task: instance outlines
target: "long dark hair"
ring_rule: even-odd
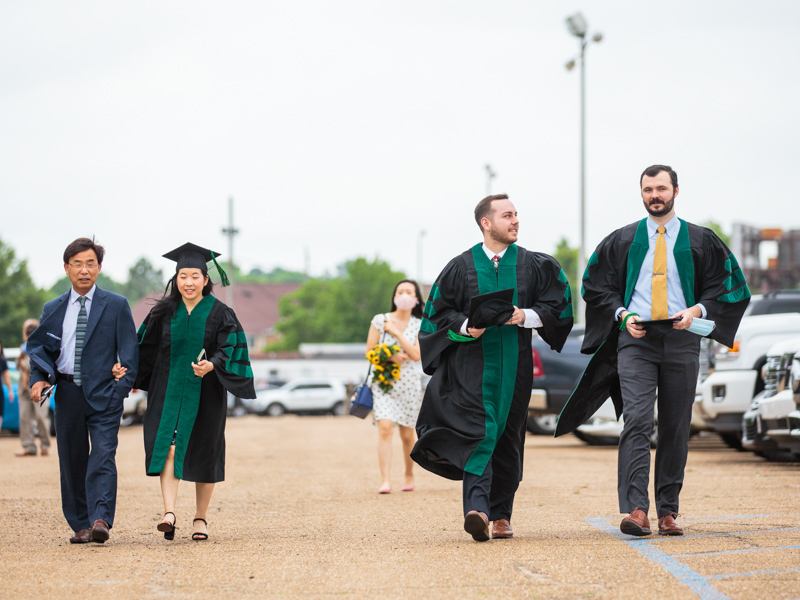
[[[418,301],[415,307],[413,307],[411,312],[412,316],[422,319],[424,302],[420,287],[416,281],[409,279],[403,279],[397,283],[392,294],[391,312],[398,310],[397,309],[394,300],[399,285],[406,283],[410,283],[414,285],[416,297]]]
[[[180,302],[182,298],[176,284],[177,272],[167,283],[164,294],[161,299],[156,302],[150,312],[151,319],[155,320],[164,317],[172,318],[175,314]],[[207,282],[202,291],[204,297],[212,293],[214,285],[210,277]]]

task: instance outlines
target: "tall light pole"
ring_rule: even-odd
[[[580,220],[580,241],[579,248],[577,281],[573,283],[574,297],[574,304],[576,312],[576,317],[579,323],[585,323],[584,303],[580,292],[582,279],[586,264],[585,231],[585,129],[586,122],[585,111],[585,54],[587,46],[591,42],[587,38],[588,27],[583,15],[579,12],[566,19],[567,27],[571,34],[578,38],[580,43],[580,53],[578,57],[580,64]],[[590,40],[599,43],[602,39],[602,33],[595,33]],[[566,65],[567,70],[570,71],[575,67],[576,59],[571,59]]]
[[[492,179],[496,177],[497,173],[493,171],[490,164],[485,164],[485,168],[487,172],[486,193],[487,196],[491,195]]]
[[[423,239],[426,234],[426,230],[420,230],[418,234],[417,245],[417,283],[422,287],[423,273]]]

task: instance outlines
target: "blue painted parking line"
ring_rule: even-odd
[[[713,556],[718,555],[741,554],[756,552],[795,549],[800,548],[800,545],[791,545],[793,546],[771,547],[764,547],[744,549],[724,551],[703,552],[671,555],[674,558],[687,558]]]
[[[743,532],[721,533],[682,536],[682,540],[720,537],[750,535],[762,533],[769,533],[791,531],[800,529],[800,527],[789,527],[785,528],[779,528],[747,531]],[[668,536],[661,536],[663,537],[647,540],[650,542],[655,542],[673,539]]]
[[[603,518],[586,518],[587,522],[600,530],[625,542],[645,557],[660,566],[686,586],[703,600],[730,600],[728,596],[720,592],[705,578],[694,570],[668,555],[651,544],[647,540],[633,539],[622,533]]]
[[[723,579],[737,577],[744,577],[756,575],[787,573],[800,571],[800,566],[795,568],[780,569],[770,570],[752,571],[740,573],[733,573],[713,575],[708,576],[708,579]]]
[[[778,551],[798,549],[800,545],[769,547],[723,551],[701,552],[669,555],[658,548],[656,543],[667,539],[672,540],[672,545],[684,540],[704,538],[750,535],[798,530],[800,527],[775,528],[740,532],[707,534],[677,538],[669,537],[637,538],[624,534],[606,518],[585,518],[587,523],[630,546],[650,561],[660,566],[703,600],[714,600],[731,599],[714,587],[711,581],[740,577],[798,572],[800,567],[783,569],[740,572],[703,576],[681,561],[687,559],[721,555],[734,555],[773,550]],[[706,523],[768,517],[777,517],[786,518],[788,515],[763,515],[739,515],[703,520],[684,521],[688,523]]]

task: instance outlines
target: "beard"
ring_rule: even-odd
[[[508,231],[504,232],[498,230],[494,228],[492,228],[489,233],[491,239],[499,243],[509,246],[517,241],[513,239],[511,235]]]
[[[672,197],[668,199],[664,200],[662,209],[653,209],[648,202],[643,200],[644,205],[646,210],[651,216],[658,217],[664,216],[672,211],[674,206],[674,192]]]

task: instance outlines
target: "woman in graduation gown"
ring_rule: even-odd
[[[227,391],[241,398],[256,398],[245,334],[232,309],[211,295],[213,285],[207,273],[207,263],[213,260],[225,286],[228,279],[215,260],[217,254],[193,244],[187,244],[163,256],[177,262],[176,273],[168,284],[164,296],[152,309],[139,329],[139,370],[135,387],[148,391],[148,404],[144,419],[144,436],[147,476],[160,476],[165,513],[158,527],[166,539],[173,539],[176,519],[175,509],[179,480],[191,481],[196,483],[196,511],[193,523],[193,540],[208,539],[206,515],[215,483],[224,481]]]

